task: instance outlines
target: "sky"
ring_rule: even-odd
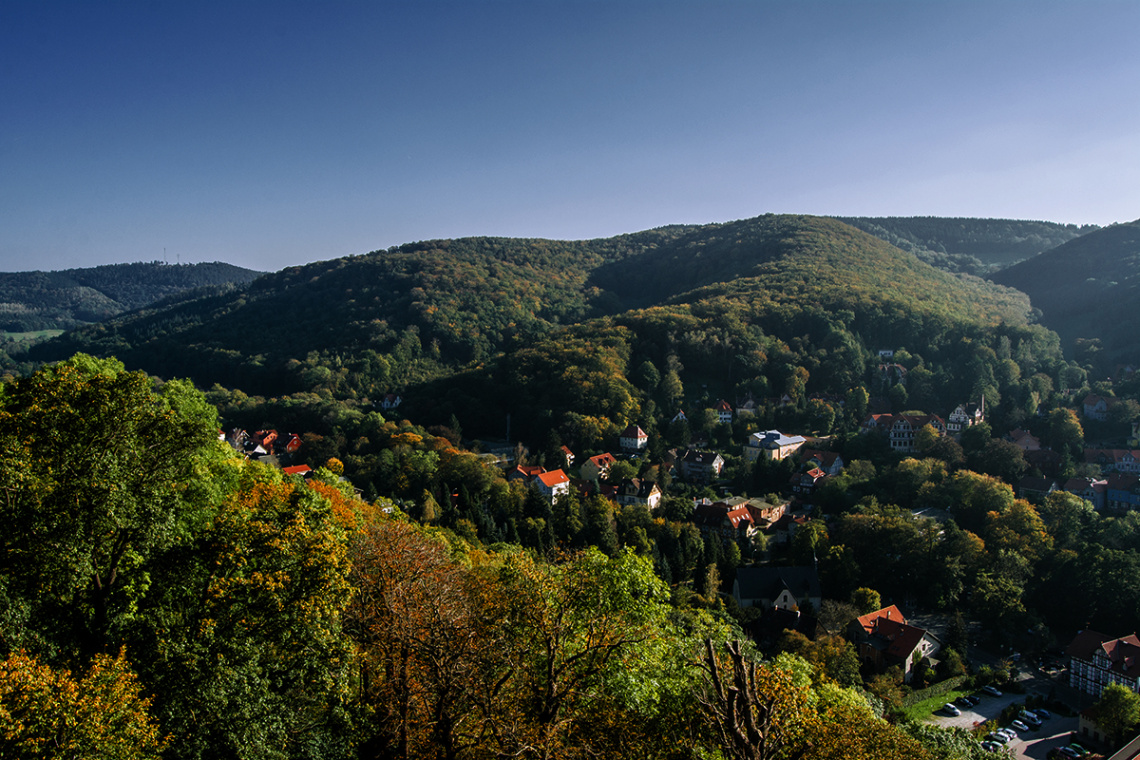
[[[574,239],[605,237],[669,224],[721,222],[772,213],[867,216],[956,216],[1027,219],[1103,225],[1140,218],[1140,3],[1130,0],[989,0],[982,2],[839,0],[601,0],[205,1],[190,0],[0,0],[0,271],[53,270],[135,261],[224,262],[265,271],[431,239],[482,235]]]

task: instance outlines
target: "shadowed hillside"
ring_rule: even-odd
[[[72,328],[84,323],[99,322],[125,312],[147,306],[194,289],[248,283],[262,273],[219,262],[170,266],[159,262],[112,265],[48,272],[36,271],[30,272],[0,273],[0,330],[14,332]]]
[[[1030,296],[1033,306],[1042,311],[1041,322],[1060,334],[1065,350],[1074,350],[1078,339],[1099,340],[1101,345],[1083,345],[1081,360],[1095,361],[1101,371],[1109,371],[1115,362],[1136,362],[1140,354],[1140,340],[1133,326],[1134,316],[1140,312],[1140,220],[1129,223],[1117,224],[1086,235],[994,275],[994,281],[1022,290]]]

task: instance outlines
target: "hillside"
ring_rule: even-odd
[[[69,329],[86,323],[99,322],[125,312],[140,308],[198,288],[248,283],[262,273],[219,262],[181,265],[169,265],[158,262],[113,265],[48,272],[37,271],[0,274],[0,331],[17,333],[42,330]]]
[[[1140,220],[1129,223],[1116,224],[1088,234],[994,275],[993,281],[1024,291],[1030,296],[1033,306],[1041,310],[1041,322],[1057,332],[1062,338],[1066,350],[1073,350],[1079,338],[1100,340],[1099,357],[1084,351],[1081,358],[1096,361],[1101,371],[1110,371],[1116,362],[1135,362],[1140,352],[1140,340],[1132,326],[1132,316],[1140,312]]]
[[[951,275],[834,219],[771,215],[724,224],[667,227],[602,240],[566,241],[477,238],[426,242],[284,270],[232,292],[165,305],[75,331],[32,350],[32,359],[52,361],[79,351],[116,357],[160,376],[189,376],[205,388],[217,383],[265,396],[314,391],[340,398],[364,398],[403,388],[425,415],[445,421],[453,414],[479,429],[498,428],[508,412],[535,429],[588,415],[604,426],[621,425],[643,413],[650,399],[663,408],[683,400],[650,380],[673,373],[684,388],[722,394],[841,393],[861,383],[873,393],[877,349],[906,348],[912,362],[923,366],[908,396],[919,405],[986,395],[992,404],[1015,378],[997,364],[1016,360],[1026,376],[1059,362],[1055,336],[1025,324],[1030,305],[1024,295],[975,278]]]
[[[914,254],[931,265],[950,271],[981,275],[1029,258],[1098,228],[1093,225],[1078,226],[1039,221],[994,219],[924,217],[839,217],[842,221]]]

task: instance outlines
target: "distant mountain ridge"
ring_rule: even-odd
[[[73,328],[83,324],[103,321],[119,314],[153,304],[198,288],[248,283],[263,273],[219,262],[178,265],[151,262],[120,264],[46,272],[42,271],[0,273],[0,330],[11,332]]]
[[[809,364],[819,383],[846,383],[861,372],[871,347],[921,346],[930,360],[948,363],[939,382],[963,385],[966,394],[972,381],[940,353],[1002,325],[1024,332],[1030,307],[1025,295],[977,278],[947,273],[844,223],[823,217],[767,215],[723,224],[665,227],[604,239],[580,241],[492,238],[427,241],[283,270],[229,292],[157,306],[74,331],[31,350],[32,360],[55,360],[79,351],[119,357],[130,365],[164,376],[189,376],[205,388],[216,383],[260,394],[277,395],[323,388],[332,393],[370,394],[476,371],[486,383],[501,359],[543,347],[528,366],[544,372],[591,355],[587,348],[555,358],[559,345],[620,345],[645,333],[660,345],[651,361],[663,367],[672,351],[690,368],[685,375],[705,383],[730,383],[742,370],[734,357],[747,355],[753,371],[778,373],[758,357],[791,351],[769,341],[795,342],[795,361]],[[722,371],[705,356],[728,357]],[[1048,354],[1049,337],[1031,337]]]
[[[982,275],[1027,259],[1099,228],[1095,224],[1082,226],[1041,221],[977,218],[926,217],[836,217],[842,221],[914,254],[931,265],[950,271]]]
[[[1140,220],[1117,224],[1097,230],[993,275],[993,281],[1018,289],[1028,294],[1034,307],[1041,311],[1041,322],[1060,334],[1064,347],[1073,350],[1078,339],[1096,339],[1101,345],[1080,359],[1097,363],[1100,370],[1109,372],[1115,362],[1140,363],[1140,337],[1135,328],[1135,316],[1140,313]]]

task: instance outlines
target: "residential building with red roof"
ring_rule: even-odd
[[[648,444],[648,436],[646,432],[637,425],[632,423],[619,435],[619,443],[622,450],[629,452],[636,452],[644,450]]]
[[[892,605],[860,617],[852,623],[849,630],[856,645],[857,651],[862,661],[880,669],[897,665],[902,669],[904,682],[909,682],[914,672],[924,660],[930,661],[941,649],[941,641],[927,630],[909,624],[896,605]]]
[[[556,501],[559,496],[569,492],[570,484],[570,480],[563,470],[559,469],[553,471],[540,473],[535,478],[535,483],[539,491],[550,498],[552,501]]]
[[[1092,630],[1079,632],[1065,651],[1070,660],[1070,686],[1098,698],[1109,683],[1117,683],[1136,693],[1140,693],[1140,640],[1135,633],[1124,637],[1113,638]]]
[[[607,452],[589,458],[580,468],[580,472],[583,478],[589,480],[597,480],[607,474],[609,469],[617,460],[612,454]]]

